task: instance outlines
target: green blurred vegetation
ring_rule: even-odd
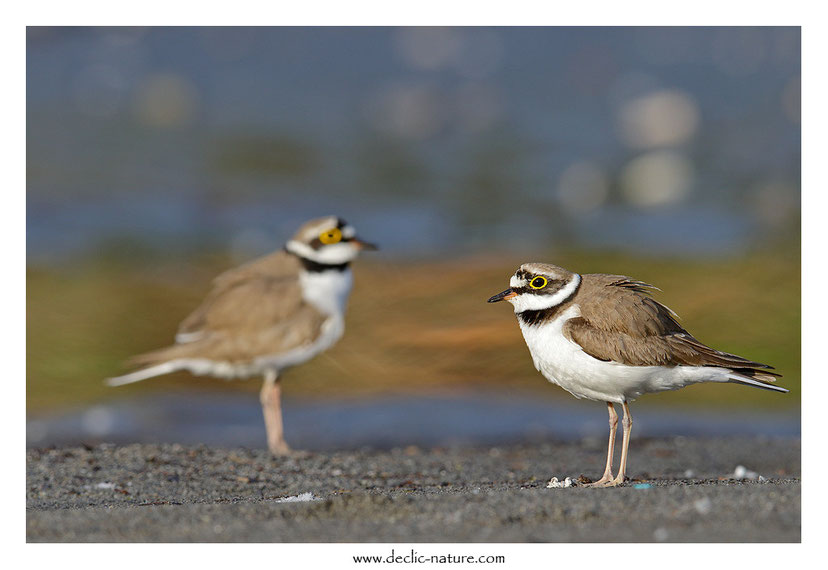
[[[252,174],[298,179],[306,177],[320,168],[321,161],[317,150],[309,143],[297,137],[283,136],[238,134],[234,136],[220,137],[213,141],[212,158],[208,163],[215,172],[223,174],[239,174],[248,176]]]
[[[507,287],[509,276],[524,259],[512,255],[432,261],[383,262],[362,258],[356,265],[355,287],[349,308],[346,335],[332,350],[285,374],[287,395],[356,397],[383,392],[423,392],[457,388],[477,388],[536,391],[541,398],[572,398],[567,393],[550,385],[535,371],[510,307],[486,304],[487,297]],[[179,373],[116,389],[105,387],[102,379],[123,373],[127,357],[171,343],[178,324],[207,294],[212,276],[235,264],[225,255],[203,254],[185,261],[141,258],[129,262],[111,255],[60,269],[28,268],[27,278],[27,410],[42,411],[165,389],[258,390],[260,381],[228,382]],[[619,253],[571,251],[533,257],[534,261],[550,261],[582,273],[598,272],[627,274],[662,288],[656,297],[677,312],[688,330],[708,345],[773,365],[784,375],[780,383],[792,391],[787,396],[734,385],[704,384],[641,399],[649,404],[798,409],[800,402],[800,254],[798,245],[753,253],[740,258],[706,259],[639,257]]]

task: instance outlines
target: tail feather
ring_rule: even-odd
[[[755,387],[762,389],[784,393],[790,392],[789,390],[769,383],[765,381],[758,380],[736,372],[731,372],[728,376],[728,381],[734,383]],[[773,373],[764,373],[768,375],[774,374],[772,376],[768,376],[769,381],[773,381],[773,376],[777,376],[779,376]]]
[[[128,364],[134,366],[139,366],[143,367],[152,366],[187,356],[192,346],[188,344],[175,344],[163,348],[133,356],[128,359]]]
[[[137,382],[157,376],[174,372],[181,367],[175,362],[165,362],[160,364],[146,368],[124,375],[107,379],[105,384],[115,387]]]
[[[675,334],[675,339],[679,341],[682,345],[692,348],[695,353],[702,357],[705,365],[715,365],[735,369],[744,369],[745,371],[753,369],[761,369],[763,373],[779,376],[779,374],[763,371],[775,369],[769,365],[753,361],[737,355],[717,350],[707,346],[696,339],[687,333]]]

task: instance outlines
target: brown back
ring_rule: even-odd
[[[138,364],[153,364],[177,358],[203,358],[234,362],[245,361],[268,354],[277,354],[312,342],[317,336],[326,317],[302,299],[299,279],[300,263],[296,257],[282,250],[220,274],[214,281],[212,290],[201,305],[182,322],[178,331],[183,341],[170,347],[135,357],[134,362]]]

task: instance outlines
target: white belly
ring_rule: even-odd
[[[553,321],[540,325],[530,326],[519,321],[522,332],[530,351],[536,368],[551,382],[558,385],[578,398],[582,398],[619,403],[632,400],[646,393],[678,389],[691,384],[707,381],[727,382],[727,371],[721,368],[684,366],[634,366],[599,360],[585,353],[578,344],[565,337],[562,332],[563,325],[567,320],[580,316],[580,307],[573,305]]]

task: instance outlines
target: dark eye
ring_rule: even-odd
[[[540,276],[536,276],[538,277],[533,278],[530,283],[530,287],[534,289],[541,289],[547,285],[547,278]]]

